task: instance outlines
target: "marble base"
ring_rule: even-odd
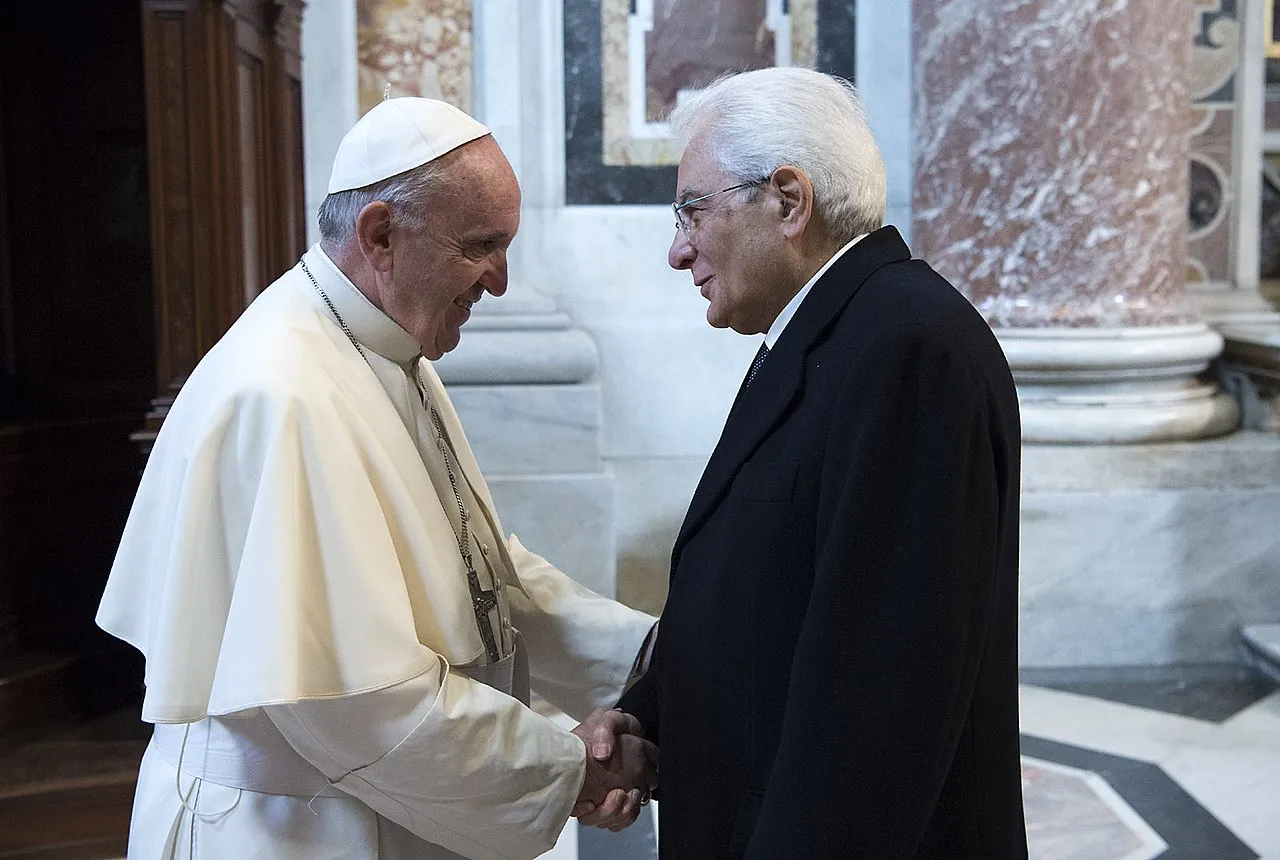
[[[595,343],[587,333],[574,327],[570,316],[556,309],[555,302],[523,284],[515,296],[477,303],[458,347],[433,363],[443,382],[449,385],[571,384],[585,381],[594,375],[598,364],[598,353]]]
[[[1236,632],[1242,624],[1280,620],[1280,533],[1280,436],[1244,432],[1213,440],[1153,445],[1104,446],[1026,444],[1023,449],[1021,662],[1025,667],[1149,666],[1239,662]],[[616,481],[620,597],[650,612],[660,611],[666,596],[671,546],[706,458],[611,459]]]
[[[616,506],[618,518],[618,583],[620,599],[632,606],[654,614],[660,613],[665,603],[669,582],[671,550],[706,462],[706,457],[652,458],[616,459],[610,461],[616,480]]]
[[[1222,364],[1223,385],[1234,394],[1241,406],[1242,423],[1245,428],[1280,433],[1280,315],[1274,315],[1274,319],[1251,322],[1233,322],[1219,326],[1225,342]]]
[[[600,457],[600,391],[597,385],[450,385],[448,391],[495,501],[504,529],[517,535],[523,544],[591,589],[611,597],[617,594],[614,481]]]
[[[1216,328],[1222,325],[1272,323],[1280,320],[1280,315],[1260,292],[1236,288],[1229,284],[1213,283],[1204,285],[1189,284],[1187,288],[1188,297],[1198,310],[1198,316],[1208,324]]]
[[[484,474],[520,475],[599,472],[601,468],[601,391],[597,384],[577,385],[448,385],[450,397],[461,418],[470,444]]]
[[[1239,415],[1235,400],[1221,391],[1216,382],[1200,377],[1222,350],[1222,337],[1202,324],[1112,329],[996,329],[1018,386],[1025,442],[1105,444],[1148,443],[1207,438],[1230,432],[1238,427]]]
[[[1244,624],[1269,622],[1279,618],[1280,532],[1280,436],[1240,432],[1227,438],[1197,443],[1120,447],[1024,446],[1022,503],[1020,661],[1025,667],[1121,666],[1235,662],[1240,658],[1235,633]]]
[[[546,559],[580,583],[601,595],[617,597],[616,557],[617,553],[614,529],[613,477],[606,473],[592,474],[526,475],[486,475],[504,530],[516,535],[525,547]]]
[[[316,214],[327,193],[327,186],[339,142],[360,116],[359,106],[357,58],[358,51],[356,3],[351,0],[307,0],[301,32],[304,169],[308,244],[320,241]]]

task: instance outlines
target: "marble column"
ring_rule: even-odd
[[[1171,441],[1224,434],[1237,426],[1236,403],[1204,375],[1209,363],[1222,352],[1222,338],[1197,317],[1185,293],[1188,187],[1188,121],[1192,7],[1184,0],[915,0],[915,138],[914,249],[967,294],[996,330],[1018,381],[1027,441],[1087,443]]]

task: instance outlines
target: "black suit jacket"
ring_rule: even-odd
[[[651,670],[620,702],[661,746],[660,838],[663,858],[927,858],[999,860],[1026,857],[1019,759],[1016,658],[1020,430],[1015,389],[1005,358],[990,329],[969,302],[923,262],[913,260],[896,230],[885,227],[854,246],[813,286],[750,386],[742,389],[690,505],[672,554],[671,583]]]

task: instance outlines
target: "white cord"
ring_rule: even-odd
[[[188,803],[187,796],[184,796],[181,786],[182,766],[191,724],[187,723],[184,729],[184,735],[180,751],[175,778],[176,790],[182,806],[193,815],[192,827],[194,840],[194,819],[198,818],[205,821],[212,821],[232,811],[238,804],[242,796],[242,789],[236,788],[236,798],[223,810],[201,813],[198,809],[199,786],[203,781],[200,777],[194,777],[193,786],[196,790],[195,805]]]

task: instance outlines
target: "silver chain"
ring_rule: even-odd
[[[326,293],[321,287],[304,260],[300,260],[301,267],[339,325],[344,334],[361,355],[367,362],[367,356],[363,349]]]
[[[455,534],[459,551],[466,567],[473,607],[481,635],[490,659],[495,662],[501,659],[488,618],[489,610],[496,606],[496,598],[492,591],[486,591],[481,587],[470,548],[469,515],[463,502],[450,460],[450,453],[439,414],[435,407],[415,366],[415,380],[424,404],[428,410],[436,432],[438,446],[442,454],[450,486],[458,508],[460,527],[460,533]],[[332,302],[310,270],[305,261],[301,260],[301,267],[348,339],[368,363],[368,358],[362,346],[357,340]]]

